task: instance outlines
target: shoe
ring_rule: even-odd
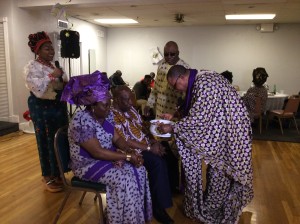
[[[155,219],[159,222],[163,224],[173,224],[174,222],[174,221],[168,214],[165,210],[166,209],[154,209],[153,211],[153,215]]]
[[[60,185],[63,186],[63,181],[60,177],[56,177],[55,179],[54,177],[55,182]]]
[[[52,193],[61,192],[63,190],[63,186],[62,185],[55,182],[55,179],[48,179],[50,180],[43,179],[42,181],[44,184],[45,189],[50,192]]]

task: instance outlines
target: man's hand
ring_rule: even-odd
[[[167,124],[159,123],[157,127],[157,130],[162,134],[171,133],[173,132],[173,128],[171,124]]]
[[[146,117],[150,116],[150,107],[149,106],[145,106],[144,109],[144,114]]]
[[[170,120],[172,120],[174,116],[172,114],[164,113],[165,114],[160,114],[159,117],[163,119]]]
[[[155,142],[155,143],[151,145],[150,151],[154,154],[159,156],[163,156],[165,153],[165,149],[159,142]]]

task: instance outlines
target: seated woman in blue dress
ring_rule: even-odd
[[[128,143],[115,131],[113,115],[110,109],[111,103],[111,97],[109,93],[109,80],[106,76],[97,71],[90,75],[73,76],[63,91],[62,99],[72,104],[85,106],[85,109],[77,112],[70,123],[68,133],[70,146],[71,166],[74,175],[84,180],[106,184],[107,218],[107,223],[140,224],[151,221],[152,215],[151,200],[148,182],[142,156],[130,150]]]

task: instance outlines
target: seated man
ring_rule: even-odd
[[[110,86],[112,89],[116,87],[116,86],[123,85],[127,85],[127,83],[123,80],[122,76],[122,72],[119,70],[117,70],[114,74],[109,77],[110,85]]]
[[[139,108],[141,108],[142,114],[143,116],[144,114],[144,109],[147,103],[147,101],[151,91],[150,82],[151,84],[152,77],[149,75],[145,75],[143,80],[140,81],[135,84],[133,88],[135,95],[136,99],[136,103]]]
[[[119,135],[126,139],[131,148],[141,152],[144,160],[144,165],[148,172],[149,183],[153,206],[153,215],[156,219],[158,221],[162,223],[172,223],[174,222],[167,213],[165,209],[172,206],[172,198],[169,183],[167,166],[163,156],[165,152],[163,146],[158,142],[153,139],[150,139],[143,128],[143,122],[141,117],[132,105],[132,91],[126,86],[119,86],[115,88],[114,93],[113,105],[112,110],[114,114],[115,128]]]

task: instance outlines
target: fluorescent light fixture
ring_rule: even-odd
[[[95,21],[103,24],[133,24],[138,23],[138,22],[132,19],[95,19]]]
[[[236,14],[234,15],[225,15],[226,20],[264,20],[275,19],[273,18],[277,15],[275,14],[239,14],[241,15]]]

